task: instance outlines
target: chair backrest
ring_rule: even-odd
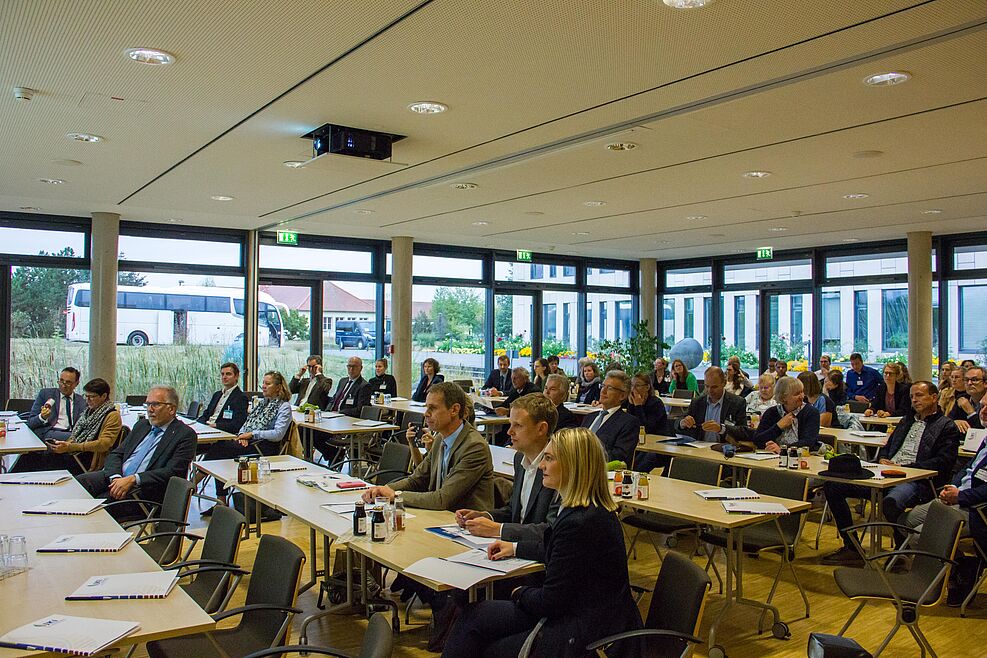
[[[377,612],[373,615],[370,620],[362,642],[359,658],[390,658],[393,650],[393,636],[390,625],[385,614]],[[288,645],[288,646],[268,648],[248,654],[242,658],[262,658],[291,655],[317,655],[340,656],[339,650],[335,648],[312,645]]]
[[[244,516],[232,508],[224,505],[216,505],[213,511],[203,543],[200,559],[211,560],[228,564],[236,564],[238,551],[246,522]],[[197,574],[192,582],[184,586],[186,593],[208,613],[212,614],[218,611],[226,597],[230,582],[225,573],[217,571]]]
[[[808,493],[809,479],[783,470],[776,470],[761,468],[753,468],[750,473],[746,486],[760,494],[779,497],[794,500],[805,501]],[[786,542],[789,546],[793,546],[797,540],[801,525],[805,516],[805,511],[800,513],[785,515],[777,518]]]
[[[869,403],[850,399],[848,399],[847,402],[852,413],[864,413],[869,407]]]
[[[187,416],[192,418],[196,418],[200,415],[202,404],[199,400],[194,400],[189,403],[187,412]]]
[[[362,419],[379,421],[383,412],[388,410],[370,405],[366,405],[361,408],[360,417]]]
[[[702,568],[680,553],[668,551],[665,555],[659,572],[649,608],[646,623],[646,628],[676,631],[692,635],[698,632],[707,593],[711,585],[710,577]],[[655,639],[647,643],[648,655],[680,655],[686,646],[685,640]]]
[[[394,440],[384,443],[379,461],[376,469],[382,472],[375,480],[376,485],[385,485],[402,477],[402,473],[408,470],[411,458],[410,448],[407,444]]]
[[[306,559],[303,551],[291,541],[279,536],[267,534],[260,538],[245,599],[244,605],[261,604],[289,607],[294,607],[302,568]],[[283,612],[261,610],[245,612],[242,616],[238,628],[249,628],[252,636],[263,639],[269,646],[280,640],[279,636],[285,617]]]
[[[421,428],[424,424],[424,418],[423,413],[413,412],[404,412],[400,424],[400,433],[404,434],[410,424],[414,424]]]
[[[162,519],[153,523],[153,533],[166,533],[181,532],[183,527],[174,522],[184,522],[187,516],[194,485],[188,480],[174,476],[169,479],[161,505],[156,514],[152,518]],[[162,566],[170,564],[177,560],[181,552],[182,542],[180,538],[170,537],[163,537],[149,540],[141,545],[143,549]]]
[[[925,551],[946,559],[953,559],[965,516],[954,506],[950,506],[934,501],[929,507],[927,516],[917,542],[912,546],[916,550]],[[910,573],[927,585],[931,583],[944,564],[941,561],[932,557],[916,556],[913,561]],[[941,596],[948,577],[948,572],[925,603],[934,604]]]
[[[692,399],[694,396],[694,391],[687,389],[677,389],[672,393],[672,398],[688,399]]]
[[[125,403],[129,406],[141,406],[145,404],[146,399],[146,395],[127,395],[125,398]]]
[[[465,392],[469,393],[474,384],[473,379],[457,379],[451,381],[460,386]]]
[[[668,477],[676,479],[717,486],[719,482],[721,473],[721,466],[715,462],[683,458],[674,458],[668,470]]]
[[[5,411],[14,411],[18,413],[23,413],[28,412],[31,410],[34,401],[30,399],[9,398],[5,406]]]

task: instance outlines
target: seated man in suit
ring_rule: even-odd
[[[725,391],[726,378],[722,369],[717,366],[710,366],[705,373],[705,380],[704,394],[691,402],[686,415],[679,420],[676,428],[678,432],[706,442],[720,442],[724,440],[727,422],[740,427],[746,427],[746,402],[744,398]]]
[[[41,440],[52,440],[65,441],[69,438],[72,429],[86,408],[84,397],[74,392],[80,381],[80,371],[71,367],[66,367],[59,373],[58,388],[44,388],[39,391],[27,418],[27,424]]]
[[[339,380],[336,391],[331,398],[325,410],[359,418],[363,407],[371,403],[370,397],[372,393],[367,381],[362,377],[363,360],[356,356],[348,358],[347,369],[348,376]],[[339,456],[340,449],[337,444],[333,443],[328,436],[322,433],[316,433],[313,442],[314,446],[331,465]]]
[[[139,420],[123,442],[108,454],[102,470],[84,473],[76,478],[91,495],[119,500],[125,499],[139,487],[139,498],[159,502],[163,499],[168,480],[173,476],[185,478],[190,464],[195,455],[196,433],[176,417],[179,400],[174,388],[166,386],[154,386],[148,393],[146,398],[147,418]],[[110,507],[115,517],[132,515],[135,509],[122,509],[131,505]]]
[[[368,381],[368,390],[370,395],[374,395],[380,393],[393,396],[397,396],[397,390],[396,381],[393,375],[387,373],[388,362],[386,358],[381,358],[375,362],[375,376]]]
[[[248,399],[238,385],[240,371],[236,363],[228,362],[221,365],[220,372],[222,389],[214,393],[209,403],[197,420],[202,423],[222,430],[231,434],[238,434],[247,416]]]
[[[522,396],[539,392],[538,388],[530,380],[529,372],[524,367],[518,367],[511,370],[511,388],[505,400],[495,405],[495,411],[497,415],[505,417],[509,415],[509,411],[511,404]],[[496,443],[499,445],[506,445],[509,440],[506,425],[496,434]]]
[[[606,451],[608,461],[620,460],[629,466],[633,461],[638,442],[640,423],[637,418],[621,409],[628,397],[630,389],[630,379],[624,371],[612,370],[607,373],[600,389],[599,405],[602,411],[584,417],[582,425],[597,435]]]
[[[491,372],[484,383],[483,389],[489,391],[491,395],[495,396],[504,395],[509,395],[512,388],[511,380],[512,374],[510,367],[510,358],[505,355],[500,355],[497,360],[498,365],[498,369]]]
[[[546,396],[536,393],[523,396],[511,403],[509,432],[512,446],[515,450],[513,487],[510,501],[502,507],[488,510],[461,509],[456,512],[457,522],[474,536],[491,537],[514,542],[526,539],[541,541],[545,526],[557,515],[559,501],[555,491],[542,487],[542,473],[539,468],[545,449],[556,426],[557,414],[554,404]]]
[[[332,379],[324,376],[322,369],[322,357],[318,355],[311,355],[289,383],[289,389],[292,394],[299,394],[295,406],[301,406],[305,404],[313,404],[325,411],[329,404],[332,385]],[[301,378],[307,373],[307,377]]]
[[[966,396],[957,396],[956,401],[948,416],[955,421],[960,432],[964,434],[971,428],[982,429],[984,426],[980,419],[979,411],[983,404],[987,393],[987,372],[984,368],[977,366],[971,366],[966,369],[964,376],[964,381],[966,388]]]
[[[564,406],[569,394],[569,380],[565,375],[559,374],[551,374],[546,379],[546,384],[543,393],[548,398],[555,404],[558,417],[558,421],[556,425],[556,429],[562,429],[579,427],[581,424],[581,419]]]
[[[431,386],[426,401],[424,419],[430,430],[438,434],[426,456],[411,475],[393,482],[388,486],[373,486],[362,497],[367,502],[373,502],[374,498],[383,496],[393,500],[396,492],[402,492],[404,501],[410,507],[453,511],[464,508],[473,509],[493,509],[493,470],[491,454],[486,441],[480,433],[464,420],[467,406],[465,393],[456,383],[442,382]],[[412,438],[415,431],[409,428],[409,434]]]
[[[937,471],[938,475],[933,478],[933,486],[937,488],[947,483],[957,456],[961,436],[954,422],[943,414],[938,404],[938,388],[930,381],[918,381],[913,383],[910,390],[912,412],[906,414],[878,453],[878,460],[882,465],[912,467]],[[869,497],[868,489],[849,483],[826,481],[823,489],[844,544],[842,548],[822,558],[821,563],[831,565],[862,564],[862,559],[854,548],[845,528],[854,524],[847,498]],[[895,523],[906,509],[930,500],[933,494],[927,479],[896,485],[884,497],[881,511],[888,521]]]

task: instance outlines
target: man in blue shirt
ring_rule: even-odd
[[[846,383],[848,398],[862,402],[869,403],[876,393],[877,388],[882,381],[882,376],[877,370],[864,365],[861,354],[856,352],[850,355],[851,370],[846,374]]]

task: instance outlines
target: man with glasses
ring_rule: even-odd
[[[80,380],[80,371],[72,367],[66,367],[59,373],[58,388],[44,388],[40,390],[29,413],[27,424],[41,440],[64,441],[68,439],[74,426],[86,408],[84,397],[75,392]]]
[[[692,401],[685,416],[679,420],[676,428],[680,433],[692,436],[698,440],[709,442],[722,442],[726,433],[726,428],[731,425],[746,428],[746,413],[747,405],[745,399],[725,391],[726,378],[723,370],[717,366],[711,366],[706,370],[704,380],[704,395]]]
[[[637,418],[621,409],[628,397],[630,389],[630,379],[625,372],[618,370],[611,370],[606,375],[600,390],[599,406],[603,409],[597,413],[588,415],[584,418],[582,426],[588,428],[597,435],[605,449],[608,461],[619,460],[628,465],[632,465],[638,440],[640,424]]]
[[[967,367],[964,379],[968,397],[957,396],[955,403],[949,414],[962,434],[966,433],[970,428],[983,429],[979,414],[987,389],[987,383],[985,383],[985,370],[979,366]]]
[[[157,502],[162,502],[169,477],[173,476],[185,478],[190,464],[195,455],[196,433],[184,423],[176,420],[179,398],[174,388],[166,386],[154,386],[146,396],[147,418],[139,420],[124,441],[108,454],[103,470],[80,474],[77,479],[92,496],[123,500],[139,489],[139,498]],[[119,518],[132,516],[138,510],[127,505],[110,507],[109,511]]]
[[[289,389],[292,394],[299,394],[295,405],[313,404],[325,411],[329,404],[333,380],[325,376],[322,371],[322,357],[318,355],[310,355],[298,372],[289,382]]]

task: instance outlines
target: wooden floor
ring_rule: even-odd
[[[812,630],[836,634],[856,605],[842,596],[836,587],[830,567],[817,565],[818,557],[839,547],[835,529],[830,523],[823,531],[823,540],[819,551],[813,550],[810,540],[814,538],[817,526],[811,519],[806,526],[803,540],[797,548],[796,567],[809,598],[811,617],[804,620],[802,602],[789,574],[784,576],[775,599],[783,618],[790,626],[791,639],[775,640],[768,631],[759,637],[756,627],[759,613],[748,607],[733,608],[718,630],[717,642],[725,646],[730,658],[766,658],[770,656],[805,656],[808,635]],[[960,618],[959,611],[942,605],[922,612],[921,627],[941,657],[987,655],[987,592],[978,596],[966,619]],[[345,651],[357,651],[367,622],[356,616],[339,615],[322,621],[310,631],[310,643],[330,645]],[[893,624],[895,616],[890,605],[868,604],[848,633],[873,652]],[[762,601],[767,596],[779,559],[775,554],[745,561],[745,595]],[[411,621],[420,623],[406,628],[403,622],[404,607],[402,603],[402,630],[396,641],[394,656],[436,656],[425,650],[427,613],[413,613]],[[659,564],[651,543],[645,540],[638,543],[637,558],[629,561],[632,584],[653,587]],[[308,527],[287,518],[279,522],[264,524],[264,533],[278,533],[292,540],[308,552]],[[890,658],[919,656],[918,648],[907,630],[901,629],[882,656]],[[700,635],[705,640],[710,625],[723,602],[715,587],[709,596]],[[240,564],[249,569],[252,564],[258,539],[252,538],[242,544]],[[317,586],[299,596],[298,606],[308,613],[316,611]],[[245,579],[230,607],[242,604],[247,583]],[[194,502],[190,520],[193,527],[203,527]],[[291,640],[297,640],[301,617],[296,617]],[[684,539],[674,550],[688,551],[692,542]],[[696,649],[695,656],[706,656],[708,648],[705,643]],[[642,615],[646,614],[648,602],[646,597],[641,603]],[[813,512],[810,518],[816,519],[819,513]],[[307,564],[303,580],[308,578]]]

